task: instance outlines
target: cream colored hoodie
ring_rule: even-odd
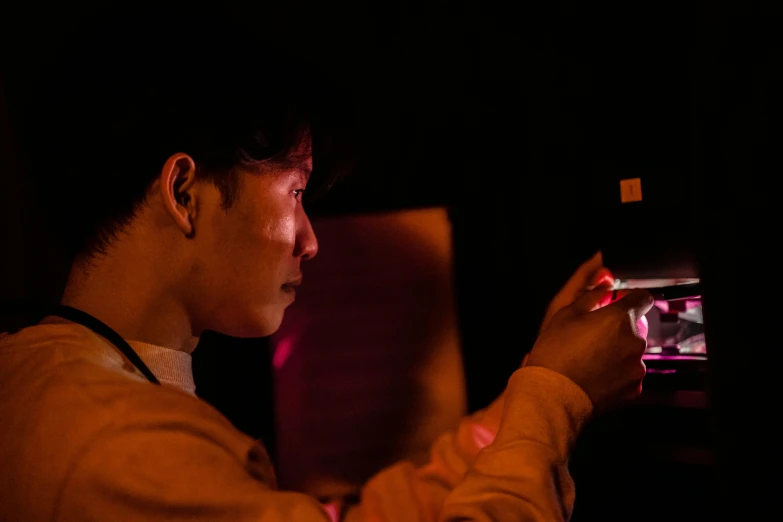
[[[307,495],[276,490],[272,468],[261,445],[238,431],[223,415],[192,394],[190,375],[176,376],[190,361],[156,360],[152,346],[140,352],[155,373],[169,373],[163,387],[151,385],[111,344],[86,328],[73,324],[37,325],[0,338],[0,521],[180,521],[329,522],[335,514]],[[522,368],[513,375],[504,396],[487,409],[463,420],[455,432],[442,435],[433,446],[429,464],[418,468],[404,461],[380,472],[362,489],[361,504],[348,512],[347,521],[552,521],[569,519],[575,493],[567,468],[567,454],[593,406],[585,393],[568,378],[543,368]]]

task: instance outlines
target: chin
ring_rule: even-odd
[[[281,326],[284,314],[283,311],[272,314],[267,311],[264,313],[250,313],[245,315],[235,314],[229,321],[222,321],[222,327],[216,330],[225,335],[240,338],[253,338],[266,337],[275,333]],[[241,316],[245,320],[238,320]]]

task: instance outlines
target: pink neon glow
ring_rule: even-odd
[[[279,340],[276,344],[272,359],[272,363],[275,370],[280,370],[293,352],[294,344],[294,339],[292,335]]]
[[[645,353],[642,358],[644,360],[654,360],[661,361],[659,360],[672,361],[695,360],[699,361],[705,360],[706,356],[702,354],[692,355],[666,355],[654,353]]]
[[[638,335],[646,340],[648,335],[649,329],[649,323],[646,317],[647,316],[643,316],[637,320],[637,329]]]
[[[473,439],[476,445],[480,449],[482,449],[494,442],[495,436],[490,430],[483,426],[479,424],[473,424],[472,429],[472,433]]]
[[[332,522],[339,522],[340,506],[335,502],[330,502],[330,503],[322,505],[327,514]]]
[[[652,368],[647,368],[647,373],[656,374],[674,374],[678,371],[676,369],[672,369]]]
[[[661,312],[666,313],[668,313],[670,308],[669,306],[669,302],[665,300],[657,300],[655,301],[654,302],[654,306],[658,308]]]

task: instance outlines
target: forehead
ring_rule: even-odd
[[[312,172],[313,168],[313,163],[312,154],[311,154],[307,156],[307,157],[301,165],[300,168],[302,168],[305,172],[305,174],[309,177]]]
[[[300,178],[305,182],[309,180],[313,167],[312,154],[305,155],[289,156],[283,160],[270,164],[258,166],[256,169],[251,168],[251,172],[272,174],[275,178],[288,178],[295,177]]]
[[[308,155],[306,156],[300,156],[292,157],[277,169],[276,170],[281,174],[294,175],[303,177],[305,181],[308,180],[312,172],[313,166],[312,155]]]

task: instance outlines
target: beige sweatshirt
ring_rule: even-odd
[[[262,446],[241,433],[214,408],[192,395],[192,377],[180,375],[190,361],[175,360],[151,347],[133,343],[165,386],[152,386],[111,344],[82,326],[72,324],[38,325],[0,338],[0,521],[182,521],[329,522],[335,513],[304,494],[276,490],[273,470]],[[455,432],[442,435],[433,446],[430,463],[420,468],[402,462],[378,473],[363,489],[361,504],[347,513],[347,521],[375,522],[568,520],[575,495],[566,460],[575,438],[593,408],[586,394],[566,377],[542,368],[523,368],[513,375],[504,396],[487,409],[463,420]]]

